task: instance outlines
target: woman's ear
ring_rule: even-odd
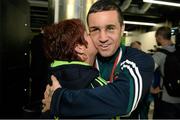
[[[86,48],[87,49],[84,45],[78,45],[80,44],[76,45],[75,50],[80,58],[83,60],[81,61],[86,61],[88,58],[85,52]]]
[[[85,47],[86,46],[82,45],[77,44],[75,48],[75,51],[79,54],[83,54],[85,51]]]

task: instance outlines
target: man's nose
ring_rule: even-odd
[[[99,37],[99,41],[103,43],[107,41],[108,40],[108,36],[106,31],[104,30],[103,29],[100,33]]]

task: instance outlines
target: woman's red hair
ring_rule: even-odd
[[[77,44],[84,45],[87,47],[87,42],[84,38],[85,27],[83,23],[80,19],[68,19],[70,20],[65,20],[60,22],[57,24],[53,24],[44,28],[44,47],[45,53],[48,59],[52,62],[55,60],[75,61],[78,61],[82,59],[76,54],[75,48]]]

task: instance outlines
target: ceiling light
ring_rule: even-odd
[[[157,26],[159,24],[153,23],[143,22],[129,21],[124,21],[125,24],[131,24],[138,25],[151,26]]]
[[[143,0],[143,2],[151,3],[155,4],[164,5],[178,7],[180,7],[180,3],[167,2],[163,1],[153,0]]]
[[[124,31],[123,33],[128,34],[128,31]]]

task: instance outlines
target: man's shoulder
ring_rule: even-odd
[[[149,54],[137,49],[129,47],[126,47],[126,52],[125,50],[124,55],[129,59],[138,59],[136,60],[141,59],[152,59],[152,56]]]
[[[148,67],[149,69],[149,67],[153,68],[154,67],[154,63],[153,59],[151,55],[144,52],[140,50],[134,49],[136,48],[126,47],[126,50],[124,52],[124,58],[122,59],[127,60],[134,62],[138,67],[144,67],[142,68]]]

